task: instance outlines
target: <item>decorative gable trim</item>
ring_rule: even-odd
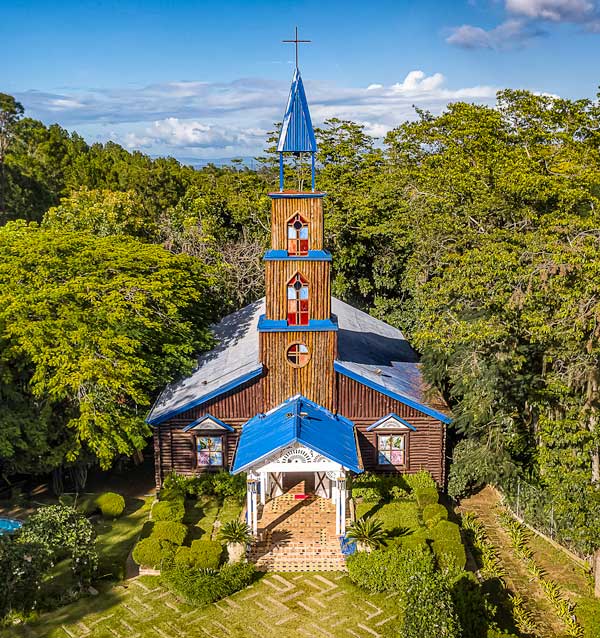
[[[379,430],[397,430],[408,429],[415,432],[417,428],[406,421],[394,413],[390,413],[367,428],[366,431]]]
[[[207,414],[187,425],[183,430],[184,432],[193,431],[217,431],[221,430],[234,433],[235,429],[208,413]]]

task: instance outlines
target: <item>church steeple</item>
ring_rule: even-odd
[[[299,70],[296,66],[277,149],[280,155],[280,191],[270,194],[272,201],[271,228],[271,248],[265,253],[266,309],[259,322],[261,360],[267,372],[264,388],[264,409],[268,410],[293,396],[300,394],[331,410],[335,410],[334,373],[333,366],[337,348],[337,322],[331,314],[330,253],[324,250],[323,213],[322,200],[326,193],[315,191],[315,173],[314,158],[317,148],[306,96]],[[310,153],[312,168],[312,191],[284,190],[284,157],[286,153],[298,154]],[[296,34],[295,45],[301,42]]]
[[[298,27],[295,28],[295,40],[282,40],[287,43],[294,43],[296,48],[296,65],[277,147],[279,155],[280,180],[280,192],[284,191],[284,153],[291,153],[298,156],[304,153],[311,153],[311,190],[315,192],[315,157],[317,146],[305,92],[298,64],[298,44],[312,42],[309,40],[299,40],[298,35]]]

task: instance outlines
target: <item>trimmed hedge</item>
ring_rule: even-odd
[[[121,516],[125,508],[125,501],[122,495],[112,492],[106,492],[98,497],[96,502],[103,516],[108,519],[113,519]]]
[[[414,494],[417,490],[428,489],[437,489],[437,485],[431,475],[425,470],[421,470],[414,474],[408,474],[404,475],[404,479],[409,488]]]
[[[462,541],[459,526],[455,523],[450,522],[446,520],[442,520],[429,530],[428,536],[432,539],[432,548],[439,565],[443,568],[455,567],[464,568],[466,561],[466,554]]]
[[[139,541],[133,549],[132,557],[136,564],[152,568],[160,568],[165,561],[170,561],[174,553],[174,546],[167,541],[162,541],[157,538],[150,537]]]
[[[236,592],[250,585],[255,577],[255,566],[251,563],[238,563],[231,565],[225,565],[219,570],[200,570],[196,568],[179,565],[174,565],[162,571],[161,578],[161,583],[174,593],[177,597],[192,605],[203,606],[215,602]]]
[[[437,489],[429,487],[427,488],[420,488],[415,490],[414,493],[417,503],[420,508],[424,508],[428,505],[436,504],[439,499],[439,495]]]
[[[175,557],[175,562],[178,567],[187,567],[199,569],[210,569],[214,570],[219,567],[223,553],[223,547],[218,541],[194,540],[190,547],[179,547],[176,552]]]
[[[358,552],[348,557],[347,563],[349,579],[355,584],[371,592],[383,592],[387,591],[402,592],[415,571],[425,570],[432,573],[434,569],[434,558],[430,551],[421,546],[411,548],[396,546],[386,550],[377,550],[370,553],[364,552]]]
[[[180,522],[172,521],[159,521],[154,524],[150,538],[154,538],[162,541],[164,540],[179,546],[184,543],[188,531],[186,526]]]
[[[183,520],[185,513],[185,507],[183,499],[176,499],[178,500],[160,501],[155,503],[152,509],[152,518],[156,521],[169,521],[180,522]]]
[[[444,505],[438,503],[425,506],[422,513],[423,521],[428,528],[431,528],[435,526],[442,520],[448,520],[448,511]]]

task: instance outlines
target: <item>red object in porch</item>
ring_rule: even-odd
[[[309,495],[305,494],[294,494],[294,499],[297,500],[303,500],[309,497]]]

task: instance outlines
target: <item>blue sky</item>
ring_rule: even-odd
[[[301,36],[314,40],[300,49],[300,64],[315,122],[334,116],[360,121],[375,137],[413,115],[412,104],[439,112],[449,101],[461,99],[491,104],[497,88],[524,88],[569,97],[594,97],[600,80],[600,0],[493,0],[329,2],[325,0],[269,2],[227,0],[222,2],[69,0],[47,1],[13,0],[2,8],[0,27],[0,59],[9,62],[0,66],[0,90],[16,95],[31,116],[81,132],[89,142],[110,139],[153,155],[168,154],[185,160],[253,155],[261,150],[266,132],[281,118],[293,69],[293,46],[281,44],[298,24]]]

